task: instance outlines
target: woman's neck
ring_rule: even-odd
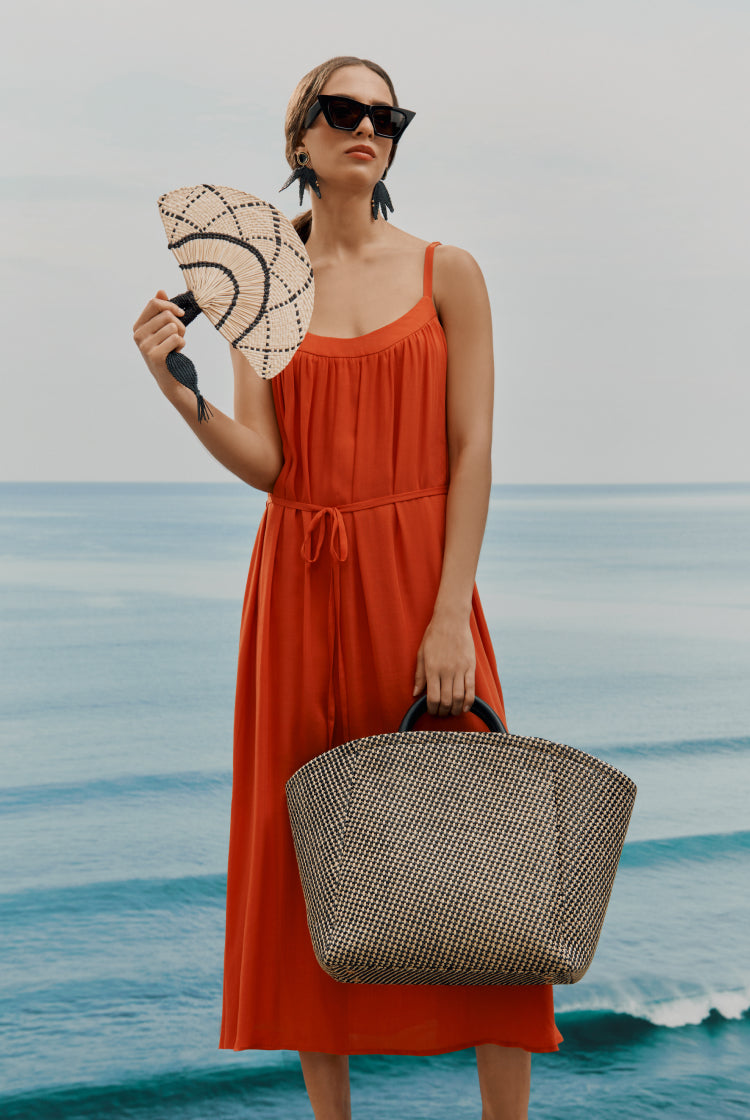
[[[312,227],[307,243],[307,249],[311,257],[328,257],[357,255],[388,238],[389,232],[385,221],[373,220],[369,195],[352,195],[350,191],[338,192],[328,186],[321,200],[313,195],[311,199],[312,211]]]

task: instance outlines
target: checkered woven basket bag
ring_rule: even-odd
[[[423,696],[408,711],[398,731],[347,742],[309,761],[286,782],[287,802],[313,947],[321,967],[337,981],[356,983],[468,985],[574,983],[584,975],[594,955],[635,798],[636,785],[619,770],[575,748],[534,737],[508,734],[496,713],[478,698],[472,709],[490,729],[485,732],[411,730],[427,707]]]

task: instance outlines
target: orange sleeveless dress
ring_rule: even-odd
[[[446,340],[432,301],[432,245],[426,250],[423,298],[401,318],[361,337],[339,338],[307,334],[290,365],[272,382],[285,463],[266,504],[255,541],[242,614],[235,717],[234,767],[229,855],[221,1049],[288,1049],[342,1053],[434,1054],[491,1042],[543,1053],[558,1049],[551,986],[489,987],[354,985],[335,982],[319,967],[312,950],[285,800],[285,780],[306,761],[340,742],[396,729],[411,702],[417,652],[433,610],[441,573],[449,465],[446,431]],[[502,694],[489,633],[475,586],[471,622],[477,655],[476,692],[504,716]],[[486,729],[472,714],[454,720],[426,717],[419,727]]]

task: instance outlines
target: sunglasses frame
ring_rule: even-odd
[[[338,130],[354,132],[365,116],[369,118],[375,135],[397,143],[401,137],[416,113],[398,106],[390,106],[386,104],[368,105],[344,95],[328,95],[320,94],[306,114],[303,127],[307,130],[321,111],[329,126]],[[361,112],[357,122],[349,128],[333,122],[330,115],[329,103],[334,100],[342,100],[350,103],[358,108]],[[395,136],[385,135],[377,129],[373,114],[376,109],[385,109],[394,110],[404,116],[404,122]]]

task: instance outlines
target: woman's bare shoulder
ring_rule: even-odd
[[[465,304],[478,300],[487,301],[487,290],[483,274],[476,260],[468,251],[453,245],[439,245],[435,251],[433,270],[433,291],[434,301],[439,311],[453,303]]]
[[[436,247],[434,259],[435,279],[440,274],[447,279],[462,281],[483,278],[481,270],[475,258],[466,250],[456,246],[440,244]]]

